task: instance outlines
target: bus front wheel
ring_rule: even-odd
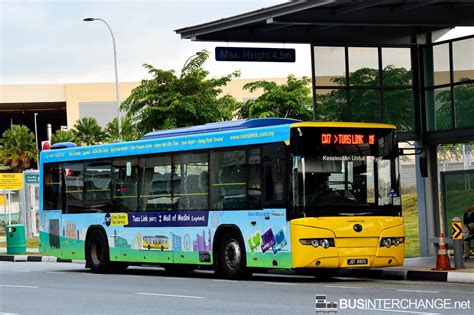
[[[246,259],[245,248],[241,239],[240,235],[233,231],[232,231],[225,234],[220,245],[219,258],[219,272],[225,277],[229,279],[240,279],[245,278],[250,275],[250,273],[246,266]]]
[[[87,257],[86,255],[87,266],[95,273],[104,273],[109,272],[111,266],[109,254],[109,248],[107,239],[103,232],[97,229],[92,231],[88,239],[87,244],[86,251]]]

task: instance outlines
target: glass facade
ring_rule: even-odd
[[[314,68],[314,88],[317,106],[317,120],[324,121],[350,121],[388,123],[396,125],[399,131],[414,131],[414,102],[412,82],[411,59],[410,47],[327,47],[313,46]]]
[[[423,48],[423,54],[425,62],[424,80],[425,92],[424,94],[427,117],[427,131],[440,131],[464,128],[474,128],[474,36],[470,36],[463,38],[437,43]]]

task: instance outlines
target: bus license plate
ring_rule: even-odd
[[[364,258],[360,258],[358,259],[348,259],[348,265],[363,265],[368,264],[368,259]]]

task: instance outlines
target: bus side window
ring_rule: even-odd
[[[112,173],[113,173],[112,190],[112,207],[111,211],[120,212],[129,212],[138,210],[138,171],[139,171],[137,158],[119,158],[113,160]]]
[[[175,155],[173,160],[176,173],[180,175],[180,184],[173,189],[173,193],[176,197],[175,210],[203,210],[208,208],[208,164],[208,153],[184,153]]]
[[[168,211],[172,210],[172,174],[171,155],[165,155],[163,156],[157,156],[142,158],[140,160],[140,166],[143,171],[140,186],[141,209],[145,211]]]
[[[87,162],[85,163],[84,182],[84,205],[88,212],[107,212],[111,211],[111,194],[112,182],[111,170],[112,166],[110,160],[98,160],[100,161]]]
[[[46,164],[44,167],[43,186],[43,210],[65,210],[61,208],[63,207],[62,201],[63,197],[62,192],[62,187],[61,168],[58,163],[54,163],[50,164]]]
[[[286,177],[286,165],[287,161],[285,148],[283,144],[277,143],[279,144],[267,144],[262,146],[262,162],[264,170],[263,179],[263,191],[264,199],[263,197],[264,207],[279,206],[285,207],[286,193],[286,184],[287,186]]]
[[[84,202],[83,198],[84,188],[84,164],[81,162],[68,162],[63,164],[65,178],[66,206],[66,213],[80,213],[84,211]]]
[[[227,210],[231,210],[246,209],[246,204],[247,194],[246,190],[247,182],[246,157],[246,150],[228,150],[226,151],[217,151],[211,152],[211,169],[210,182],[211,186],[210,190],[211,196],[211,209],[218,210],[226,209]]]

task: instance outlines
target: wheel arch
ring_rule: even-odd
[[[223,225],[219,225],[214,234],[212,248],[214,265],[217,266],[218,261],[219,249],[222,238],[225,233],[230,232],[235,232],[238,234],[242,241],[242,243],[244,247],[244,252],[246,252],[246,245],[244,239],[244,238],[240,229],[237,225],[233,224],[221,224]]]
[[[89,254],[88,251],[88,244],[90,240],[90,235],[91,235],[93,231],[98,230],[102,232],[104,234],[108,245],[108,239],[107,234],[103,226],[99,225],[90,225],[88,229],[86,235],[84,245],[84,256],[86,259],[86,268],[89,268],[88,263],[89,259],[87,259]]]

